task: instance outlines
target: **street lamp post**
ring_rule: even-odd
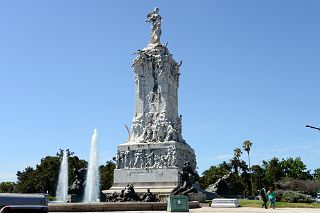
[[[315,129],[320,131],[320,128],[308,125],[305,126],[308,128],[310,128]]]

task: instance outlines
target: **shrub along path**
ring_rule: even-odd
[[[296,203],[280,202],[276,202],[276,208],[320,208],[320,203]],[[256,207],[261,208],[262,201],[258,200],[251,200],[239,199],[240,205],[243,207]]]

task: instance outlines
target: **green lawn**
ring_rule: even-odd
[[[280,202],[276,202],[276,208],[320,208],[320,203],[310,203],[312,204],[304,203],[296,203]],[[239,199],[239,202],[241,206],[246,207],[256,207],[261,208],[262,201],[258,200],[251,200]]]

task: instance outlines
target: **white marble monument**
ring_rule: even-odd
[[[182,136],[182,116],[178,114],[178,102],[179,70],[180,65],[172,57],[166,45],[160,43],[162,17],[159,14],[159,9],[155,8],[152,12],[147,15],[147,22],[151,22],[151,30],[150,41],[146,48],[137,51],[137,56],[133,61],[132,67],[135,77],[135,111],[131,128],[128,139],[124,144],[120,144],[117,149],[117,166],[114,172],[114,183],[112,188],[106,192],[120,191],[128,184],[134,184],[136,192],[146,192],[146,188],[150,188],[151,192],[169,194],[172,189],[178,185],[179,181],[179,171],[181,171],[185,161],[189,161],[194,171],[196,167],[196,158],[193,150],[185,141]]]

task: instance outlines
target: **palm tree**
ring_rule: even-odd
[[[238,161],[240,157],[242,153],[242,152],[240,148],[235,148],[234,151],[234,157],[238,159]]]
[[[250,174],[251,182],[252,195],[254,194],[253,191],[253,186],[252,175],[250,163],[250,153],[249,155],[252,144],[252,142],[248,140],[247,140],[243,142],[243,148],[248,154],[248,161]]]
[[[239,148],[235,148],[234,151],[234,156],[232,160],[231,161],[231,165],[234,167],[234,171],[237,175],[238,173],[238,169],[240,162],[240,160],[239,159],[242,153],[241,149]]]

